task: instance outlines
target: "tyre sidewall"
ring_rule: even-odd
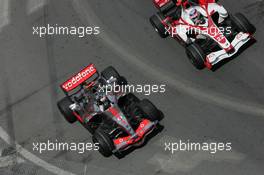
[[[158,13],[154,15],[150,18],[150,22],[156,31],[160,36],[160,37],[164,38],[168,37],[168,33],[166,33],[166,29],[162,22],[161,22],[163,19],[163,14],[159,13]]]
[[[70,123],[73,123],[77,121],[77,119],[70,108],[69,107],[72,103],[70,99],[67,97],[64,98],[57,103],[57,105],[59,109],[59,110],[67,121]]]
[[[186,47],[186,53],[191,63],[198,69],[199,69],[199,70],[204,68],[205,66],[205,54],[202,49],[198,44],[194,43],[190,44],[190,45]]]
[[[143,99],[143,100],[139,102],[138,106],[137,106],[142,113],[143,113],[143,117],[151,121],[159,121],[161,118],[161,113],[156,107],[153,103],[146,99]]]
[[[114,148],[114,144],[112,140],[111,139],[108,134],[107,134],[101,130],[96,130],[94,134],[93,135],[93,141],[94,143],[98,143],[99,145],[98,144],[99,148],[99,151],[103,156],[108,157],[112,155],[112,152]]]

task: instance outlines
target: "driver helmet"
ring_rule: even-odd
[[[198,19],[199,15],[197,9],[193,8],[192,8],[189,13],[190,19],[195,23]]]
[[[204,22],[202,16],[198,11],[197,9],[193,8],[192,8],[189,13],[190,19],[192,20],[195,25],[196,25],[200,24]]]

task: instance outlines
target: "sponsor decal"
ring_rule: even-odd
[[[68,92],[74,89],[82,83],[88,79],[96,73],[97,71],[93,64],[90,65],[85,68],[80,72],[76,75],[71,78],[61,85],[62,88],[67,92]]]
[[[241,40],[242,36],[243,38],[243,33],[238,33],[240,34],[237,34],[236,38],[239,40]]]

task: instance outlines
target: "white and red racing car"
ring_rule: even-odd
[[[162,38],[169,36],[169,35],[178,40],[186,49],[186,54],[193,65],[198,69],[203,69],[205,66],[210,69],[215,65],[224,59],[229,58],[235,55],[243,45],[245,45],[252,37],[256,30],[256,29],[243,14],[237,13],[234,15],[229,15],[227,11],[223,6],[216,3],[216,0],[153,0],[154,4],[159,10],[159,12],[150,18],[150,22]]]
[[[128,84],[124,77],[120,76],[118,72],[111,66],[99,73],[93,64],[90,64],[78,73],[62,84],[61,87],[66,96],[57,103],[59,109],[62,114],[69,123],[73,123],[78,121],[93,134],[93,140],[95,144],[98,144],[99,152],[105,156],[109,156],[116,152],[119,156],[131,146],[139,146],[143,144],[146,137],[156,129],[158,129],[158,124],[162,113],[147,99],[140,100],[133,94],[126,91],[122,91],[120,87]]]

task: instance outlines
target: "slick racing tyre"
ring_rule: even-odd
[[[252,34],[254,34],[256,32],[256,28],[253,24],[252,25],[249,21],[242,13],[237,13],[233,16],[231,16],[231,20],[233,25],[241,32]]]
[[[151,121],[157,121],[161,120],[161,112],[156,108],[154,104],[147,99],[143,99],[143,100],[139,102],[138,107],[143,114],[143,117]]]
[[[110,66],[108,67],[101,72],[102,77],[106,80],[108,80],[112,77],[118,79],[120,78],[120,76],[118,72],[114,67]]]
[[[57,103],[57,106],[59,110],[64,117],[69,123],[73,123],[77,121],[77,119],[74,115],[72,111],[69,107],[72,103],[70,99],[67,97],[64,98]]]
[[[96,130],[92,137],[92,139],[95,144],[97,143],[99,147],[99,151],[103,156],[107,157],[111,156],[113,152],[112,152],[114,149],[114,144],[112,140],[109,135],[110,134],[105,133],[102,129],[97,129],[99,130]]]
[[[206,57],[204,52],[202,48],[197,43],[193,43],[189,45],[186,48],[186,53],[190,61],[194,66],[196,68],[200,70],[204,68],[205,66],[205,57]]]
[[[166,29],[163,23],[162,24],[162,20],[166,19],[165,18],[163,14],[159,12],[158,13],[154,15],[151,17],[150,18],[150,22],[154,28],[156,32],[161,36],[159,37],[165,38],[169,36],[169,33],[167,33]]]

